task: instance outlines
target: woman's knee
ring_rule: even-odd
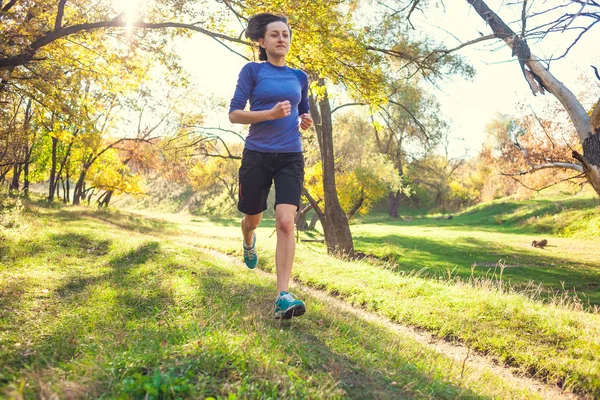
[[[285,216],[280,216],[276,221],[276,229],[280,232],[287,235],[293,235],[294,233],[294,216],[292,215],[283,215]]]
[[[261,220],[261,216],[260,214],[258,215],[245,215],[244,218],[244,222],[248,230],[255,230],[258,226]]]

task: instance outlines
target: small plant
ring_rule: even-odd
[[[9,199],[5,198],[3,200],[0,196],[0,227],[8,228],[12,228],[17,227],[20,223],[21,219],[24,209],[24,207],[20,199],[17,199],[13,204]]]
[[[190,393],[194,386],[189,381],[194,377],[194,373],[189,369],[184,376],[179,376],[172,368],[165,372],[155,370],[153,375],[147,374],[147,375],[137,372],[123,381],[123,387],[118,398],[123,400],[136,399],[160,400],[175,399],[180,399],[185,395]]]

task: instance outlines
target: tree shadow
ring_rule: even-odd
[[[65,233],[50,235],[50,245],[60,246],[64,251],[80,251],[91,256],[100,256],[108,254],[109,248],[111,241],[106,239],[102,240],[95,239],[89,235],[69,232],[70,233]]]
[[[52,211],[50,215],[53,220],[64,222],[73,222],[88,219],[121,229],[145,234],[160,233],[175,233],[177,228],[177,224],[160,219],[139,216],[119,211],[109,210],[87,210],[62,208],[57,211]]]
[[[99,275],[81,276],[79,270],[65,271],[64,281],[53,290],[58,304],[51,302],[49,307],[53,308],[58,305],[66,315],[60,322],[48,321],[46,332],[40,340],[24,352],[18,348],[12,348],[3,355],[5,362],[13,368],[19,368],[33,361],[39,366],[49,365],[68,361],[77,356],[77,343],[80,337],[85,335],[85,323],[101,323],[101,321],[89,321],[81,320],[82,316],[69,313],[67,309],[71,307],[75,309],[89,301],[88,297],[94,288],[105,286],[117,291],[116,304],[112,307],[114,311],[138,318],[147,318],[156,308],[167,307],[172,303],[172,298],[168,292],[155,285],[146,293],[140,294],[138,277],[129,274],[134,268],[152,261],[160,254],[159,242],[149,242],[111,259],[106,265],[111,269]],[[91,257],[95,251],[107,252],[110,240],[94,240],[86,235],[66,233],[59,235],[53,235],[50,240],[68,250],[92,250],[85,253]],[[13,310],[32,307],[24,304],[23,295],[0,298],[2,309]],[[22,288],[20,293],[33,290],[31,284]],[[35,340],[24,338],[22,340]]]

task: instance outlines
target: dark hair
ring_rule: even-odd
[[[287,26],[291,37],[292,33],[288,23],[288,19],[284,16],[268,13],[263,13],[252,16],[249,20],[245,35],[246,37],[257,42],[260,37],[264,39],[267,25],[273,22],[284,22]],[[259,60],[263,61],[267,61],[267,54],[265,49],[259,46]]]

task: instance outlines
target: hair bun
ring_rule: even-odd
[[[260,38],[264,38],[265,33],[267,25],[273,22],[283,22],[287,25],[289,30],[288,20],[285,16],[268,13],[263,13],[252,16],[248,21],[247,30],[246,28],[245,36],[250,39],[256,41]],[[290,31],[291,34],[291,28]]]

